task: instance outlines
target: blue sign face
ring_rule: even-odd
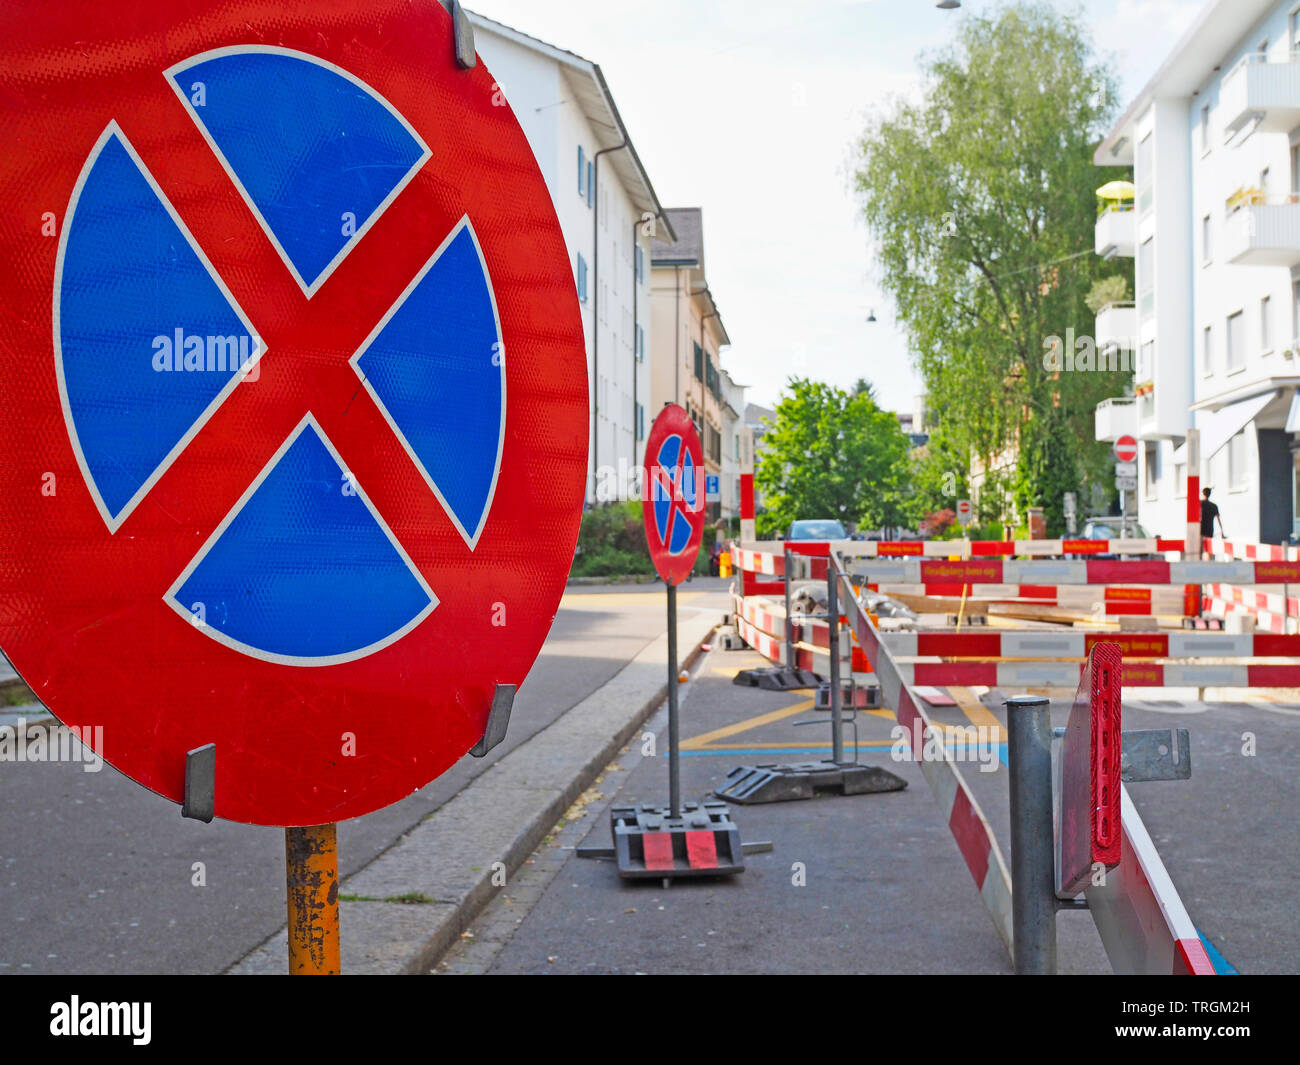
[[[110,531],[118,528],[241,381],[255,381],[264,347],[254,328],[116,123],[111,123],[90,153],[70,203],[55,287],[56,360],[65,416],[83,476]],[[437,607],[437,600],[309,409],[167,593],[167,603],[213,638],[253,657],[299,665],[325,665],[360,658],[400,638]],[[318,58],[278,48],[243,46],[203,53],[168,70],[173,88],[308,300],[430,157],[429,149],[391,104],[350,74]],[[492,285],[472,222],[466,215],[412,278],[400,277],[390,291],[404,288],[348,362],[471,551],[483,530],[497,484],[505,424],[505,355]]]
[[[715,501],[720,499],[720,475],[714,474],[706,474],[705,478],[706,484],[706,499],[710,501]]]
[[[694,464],[689,461],[689,453],[684,449],[681,435],[672,435],[665,438],[660,447],[656,459],[659,475],[652,478],[651,497],[656,529],[659,539],[670,554],[679,555],[690,545],[692,534],[691,513],[696,510],[697,490]]]

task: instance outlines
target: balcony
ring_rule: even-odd
[[[1136,397],[1118,397],[1104,400],[1097,405],[1095,412],[1095,439],[1099,441],[1113,441],[1124,435],[1137,436],[1138,429],[1137,406]]]
[[[1095,229],[1095,253],[1106,259],[1121,257],[1131,258],[1135,255],[1136,239],[1136,214],[1131,203],[1126,204],[1113,204],[1106,207],[1098,217]]]
[[[1138,325],[1136,308],[1133,302],[1115,302],[1102,307],[1097,314],[1095,328],[1095,336],[1096,346],[1099,351],[1104,351],[1112,347],[1117,347],[1121,350],[1136,350],[1137,344]]]
[[[1253,53],[1244,57],[1224,78],[1220,90],[1219,109],[1225,120],[1225,139],[1229,140],[1253,122],[1253,130],[1268,132],[1288,131],[1300,123],[1300,55],[1293,53],[1284,61],[1269,61],[1263,53]]]
[[[1242,265],[1293,266],[1300,263],[1300,203],[1294,195],[1266,201],[1251,190],[1247,190],[1246,199],[1230,213],[1225,225],[1223,240],[1225,258],[1232,263]]]

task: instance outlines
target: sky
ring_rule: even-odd
[[[467,7],[598,63],[663,206],[702,206],[707,277],[733,344],[722,352],[722,364],[753,402],[773,406],[787,377],[795,373],[847,387],[862,376],[871,381],[884,408],[909,412],[922,388],[889,300],[879,286],[869,240],[851,185],[853,149],[869,115],[895,96],[919,92],[918,53],[945,47],[964,12],[990,11],[997,0],[963,0],[963,10],[939,10],[931,0],[605,0],[582,4],[567,0],[472,0]],[[1116,65],[1127,107],[1207,0],[1093,0],[1083,8],[1098,50]],[[1075,0],[1051,0],[1060,10],[1079,10]]]

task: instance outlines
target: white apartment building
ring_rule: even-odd
[[[1132,165],[1136,190],[1133,209],[1106,211],[1097,222],[1096,251],[1109,257],[1134,257],[1135,304],[1112,305],[1097,315],[1096,342],[1136,348],[1135,396],[1110,399],[1098,406],[1096,436],[1104,441],[1129,432],[1139,439],[1138,520],[1152,535],[1181,536],[1186,518],[1186,434],[1193,425],[1201,432],[1201,485],[1210,487],[1231,539],[1278,543],[1300,528],[1300,402],[1300,127],[1300,0],[1214,0],[1202,10],[1171,54],[1096,150],[1098,166]]]
[[[748,472],[744,464],[747,455],[745,440],[747,429],[743,420],[745,405],[745,386],[736,384],[727,369],[720,369],[721,396],[720,409],[722,422],[721,437],[720,516],[725,519],[739,518],[740,476],[742,472]]]
[[[653,237],[676,239],[597,64],[471,11],[477,51],[521,125],[549,189],[569,252],[581,308],[586,341],[592,417],[587,501],[623,498],[641,465],[644,439],[650,419],[650,242]]]

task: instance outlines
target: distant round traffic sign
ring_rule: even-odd
[[[705,520],[705,471],[702,446],[694,424],[685,410],[678,405],[668,404],[656,418],[646,441],[643,486],[643,515],[649,552],[657,571],[668,585],[680,584],[690,573],[698,556]]]
[[[377,7],[362,0],[272,10],[194,0],[149,0],[121,5],[23,5],[0,44],[0,191],[12,209],[0,216],[0,356],[3,423],[0,646],[43,702],[70,726],[102,726],[102,756],[143,785],[180,802],[188,750],[215,743],[215,814],[255,824],[310,825],[358,816],[404,797],[442,773],[481,739],[496,686],[523,682],[551,625],[573,556],[586,479],[588,406],[583,335],[565,240],[529,144],[487,69],[456,64],[451,16],[438,4]]]
[[[1113,446],[1113,452],[1116,459],[1121,462],[1132,462],[1137,458],[1138,448],[1136,439],[1130,435],[1123,435],[1118,437]]]

